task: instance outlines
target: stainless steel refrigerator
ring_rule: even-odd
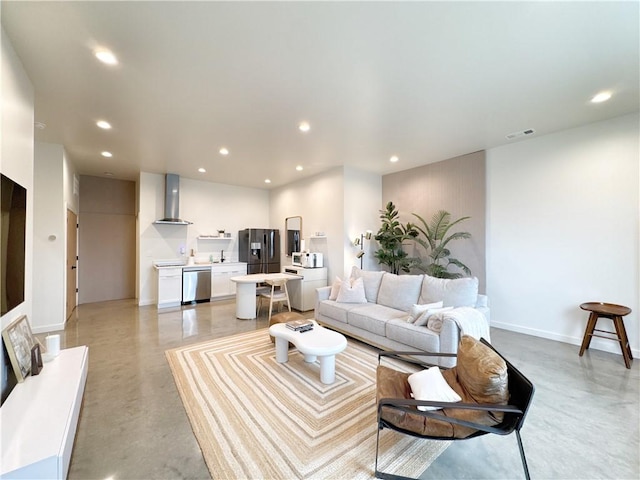
[[[239,231],[238,235],[239,243],[239,261],[247,263],[247,274],[262,273],[279,273],[281,268],[280,261],[280,237],[279,230],[275,229],[259,229],[252,228]]]

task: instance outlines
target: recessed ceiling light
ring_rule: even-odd
[[[202,173],[206,173],[206,169],[201,167],[201,168],[198,169],[198,172]]]
[[[97,120],[96,124],[99,128],[104,129],[111,129],[112,127],[110,123],[106,121],[102,120],[98,121]]]
[[[310,130],[310,125],[308,122],[304,121],[299,124],[299,130],[306,133],[307,132]]]
[[[393,163],[395,163],[399,161],[399,157],[396,155],[394,155],[390,157],[389,161]]]
[[[103,151],[102,153],[101,151],[101,155],[104,157],[110,158],[114,155],[112,153],[107,151]]]
[[[219,150],[219,152],[221,155],[225,155],[225,156],[229,154],[229,150],[227,148],[223,147]]]
[[[296,169],[297,171],[301,171],[303,170],[303,166],[299,165],[297,167],[296,165]]]
[[[117,65],[118,61],[114,54],[110,51],[105,49],[101,49],[94,52],[97,59],[106,64],[111,65]]]
[[[610,99],[612,95],[611,92],[607,91],[603,91],[595,95],[591,100],[592,103],[599,103],[604,102]]]
[[[102,173],[106,176],[112,176],[115,175],[111,172],[104,172]]]
[[[269,184],[271,183],[271,180],[267,178],[267,179],[264,180],[264,183]]]

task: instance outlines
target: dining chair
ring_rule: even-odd
[[[265,281],[271,288],[268,292],[261,293],[259,297],[260,299],[258,306],[258,317],[262,306],[263,299],[269,299],[269,321],[271,318],[274,303],[278,304],[278,310],[279,312],[281,303],[286,302],[289,312],[291,312],[290,302],[287,287],[287,283],[288,279],[284,278],[280,279],[269,279]]]

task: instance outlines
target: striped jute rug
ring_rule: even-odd
[[[358,479],[373,478],[376,434],[375,375],[377,356],[374,350],[350,339],[347,349],[336,357],[336,382],[329,386],[319,381],[319,362],[306,364],[303,358],[295,349],[290,350],[288,363],[280,364],[275,361],[275,350],[266,329],[262,329],[167,351],[166,355],[184,405],[213,479]],[[449,442],[420,440],[385,430],[381,434],[381,466],[411,476],[418,476],[448,446]]]

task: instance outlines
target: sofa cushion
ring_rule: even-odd
[[[354,266],[351,273],[351,278],[361,278],[363,279],[366,298],[368,302],[376,303],[379,290],[382,279],[386,272],[382,271],[366,271]]]
[[[339,292],[336,299],[337,303],[355,303],[360,304],[367,303],[365,295],[364,286],[362,278],[358,278],[354,279],[348,279],[342,282]]]
[[[406,313],[395,309],[376,304],[368,304],[365,306],[360,305],[359,308],[351,309],[348,313],[348,324],[363,329],[381,336],[385,336],[386,330],[385,326],[387,322],[393,319],[399,319],[404,321]]]
[[[401,319],[391,319],[386,324],[386,337],[391,340],[404,344],[421,351],[440,352],[440,338],[438,334],[429,330],[423,326],[416,326]],[[424,361],[436,363],[437,358],[433,357],[421,357]]]
[[[338,303],[333,300],[324,300],[318,304],[318,312],[319,316],[324,316],[346,324],[347,322],[347,316],[349,311],[355,308],[364,306],[362,304],[346,303]]]
[[[432,303],[440,300],[437,299],[432,302],[427,301],[423,302],[417,301],[420,295],[421,287],[424,275],[398,275],[387,273],[382,277],[382,279],[378,294],[377,303],[389,307],[408,312],[413,304],[420,303]]]
[[[464,306],[475,307],[478,295],[478,279],[475,277],[470,277],[455,279],[445,279],[432,277],[428,275],[424,275],[424,279],[422,283],[420,298],[418,303],[431,303],[439,301],[443,301],[444,306],[460,307]]]

